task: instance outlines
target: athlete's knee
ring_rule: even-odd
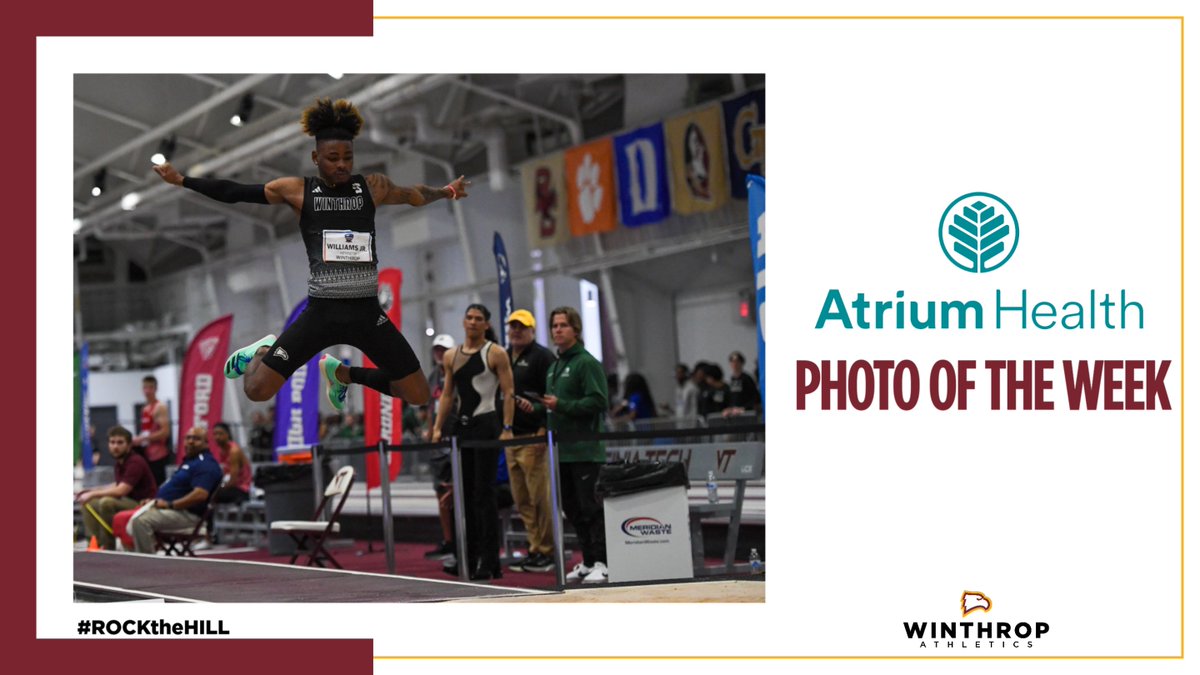
[[[394,397],[402,398],[406,403],[417,406],[424,405],[430,400],[430,393],[427,381],[423,378],[417,378],[417,379],[405,381],[394,381],[390,383],[390,388]]]

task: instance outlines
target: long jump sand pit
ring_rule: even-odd
[[[666,603],[670,602],[689,603],[705,602],[728,603],[765,603],[765,582],[757,581],[722,580],[707,582],[673,583],[653,585],[629,585],[571,588],[561,593],[522,597],[470,598],[451,601],[456,602],[529,602],[554,603],[568,602],[583,603]]]

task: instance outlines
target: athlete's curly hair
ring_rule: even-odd
[[[314,104],[303,111],[300,123],[306,134],[315,137],[318,142],[325,140],[353,140],[361,130],[364,120],[356,106],[348,100],[342,99],[333,102],[328,96],[317,100]]]

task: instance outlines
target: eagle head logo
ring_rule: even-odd
[[[992,608],[992,601],[985,595],[978,592],[964,591],[961,597],[961,602],[962,616],[965,617],[972,612],[979,610],[987,612]]]

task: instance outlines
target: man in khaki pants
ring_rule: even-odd
[[[554,569],[549,480],[546,443],[546,409],[539,400],[545,391],[547,373],[555,358],[552,352],[534,341],[535,319],[529,311],[520,308],[507,317],[508,335],[508,352],[513,371],[515,398],[514,437],[528,436],[537,441],[529,445],[511,446],[505,450],[513,499],[526,529],[528,542],[528,557],[509,566],[512,571],[547,572]]]

